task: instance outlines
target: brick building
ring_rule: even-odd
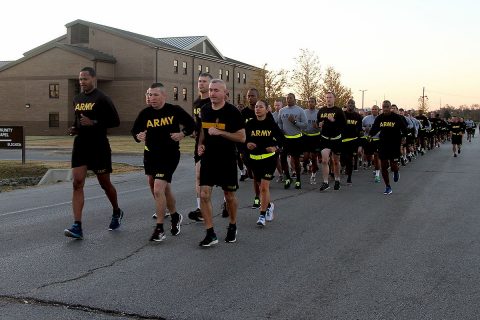
[[[121,127],[111,131],[115,134],[124,134],[128,133],[139,111],[145,107],[144,93],[152,82],[162,82],[168,90],[168,102],[180,105],[190,113],[193,100],[197,97],[196,83],[199,72],[209,72],[215,78],[220,78],[225,81],[230,93],[230,101],[235,104],[244,103],[246,91],[254,83],[261,83],[259,76],[261,69],[223,56],[206,36],[155,38],[81,20],[76,20],[66,25],[67,30],[66,34],[25,53],[23,58],[0,66],[0,106],[1,110],[0,125],[23,125],[27,135],[63,135],[73,121],[72,99],[75,94],[79,92],[78,75],[81,68],[88,66],[96,69],[98,82],[96,86],[111,97],[117,107],[121,120]]]

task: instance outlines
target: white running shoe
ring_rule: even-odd
[[[266,221],[272,221],[274,218],[274,206],[273,202],[270,202],[270,205],[267,209],[266,214],[265,218],[266,216]]]

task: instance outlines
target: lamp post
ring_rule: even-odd
[[[363,89],[365,90],[358,90],[362,92],[362,111],[364,108],[364,92],[369,90],[367,89]]]

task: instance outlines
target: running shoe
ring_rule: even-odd
[[[252,205],[252,209],[256,209],[260,208],[260,201],[259,197],[255,197],[254,200],[253,204]]]
[[[266,224],[266,217],[264,215],[260,215],[257,221],[257,225],[261,227],[264,227]]]
[[[164,231],[161,231],[159,228],[155,227],[154,231],[150,239],[150,241],[160,242],[166,239],[166,237]]]
[[[226,201],[224,201],[222,205],[222,217],[227,218],[225,217],[229,217],[229,214],[227,208]]]
[[[83,239],[83,232],[81,226],[75,223],[76,224],[73,224],[71,228],[67,229],[64,230],[64,235],[68,237],[71,237],[77,239]]]
[[[324,191],[329,189],[329,185],[330,184],[323,182],[320,188],[320,191]]]
[[[455,152],[453,156],[456,157],[457,157],[457,154]]]
[[[206,237],[199,243],[199,246],[205,247],[209,247],[218,243],[218,240],[216,234],[210,235],[207,233]]]
[[[458,149],[458,154],[460,154],[461,153],[461,149],[459,147]]]
[[[334,186],[334,190],[339,190],[340,188],[340,181],[336,180],[335,181]]]
[[[314,173],[312,173],[310,179],[310,184],[312,184],[312,185],[316,184],[316,174]]]
[[[183,220],[183,218],[182,214],[178,214],[178,213],[171,216],[171,234],[174,236],[180,234],[181,224]]]
[[[375,176],[375,183],[380,183],[380,179],[381,181],[380,177],[381,176]]]
[[[387,186],[384,192],[384,195],[388,195],[393,193],[392,188],[389,186]]]
[[[346,183],[347,181],[347,184],[352,184],[352,180],[351,176],[348,176],[347,179]]]
[[[124,213],[120,208],[118,214],[113,214],[111,220],[110,224],[108,228],[110,231],[118,229],[120,227],[122,219],[123,219]]]
[[[400,177],[399,171],[395,171],[397,172],[394,172],[394,176],[393,178],[394,182],[398,182]]]
[[[274,206],[273,202],[270,202],[270,204],[267,209],[266,214],[266,221],[272,221],[274,218]]]
[[[236,236],[237,232],[236,225],[232,226],[229,226],[227,229],[227,234],[225,240],[225,242],[229,243],[233,243],[236,242]]]
[[[170,215],[170,213],[167,209],[165,212],[165,216],[163,217],[168,218]],[[157,218],[157,214],[156,212],[152,215],[152,219],[156,219]]]
[[[202,216],[200,208],[197,208],[197,209],[190,212],[189,211],[188,218],[190,219],[197,222],[202,222],[204,220]]]
[[[286,180],[285,178],[284,185],[284,189],[289,189],[291,184],[291,179],[287,178]]]
[[[301,181],[300,180],[296,180],[295,183],[295,189],[301,189]]]

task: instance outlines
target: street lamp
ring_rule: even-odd
[[[362,111],[364,108],[364,92],[369,90],[367,89],[363,89],[365,90],[358,90],[362,92]]]

